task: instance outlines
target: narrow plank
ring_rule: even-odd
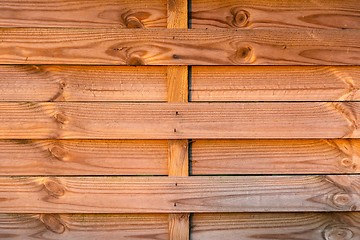
[[[3,0],[0,9],[0,27],[44,27],[48,28],[55,27],[68,28],[66,27],[81,28],[153,28],[166,27],[166,0],[158,0],[154,1],[140,0],[135,1],[127,0],[93,0],[89,1],[73,0],[31,0],[27,1],[17,0]]]
[[[360,30],[286,30],[282,29],[272,30],[207,30],[195,29],[191,30],[183,29],[132,30],[126,29],[79,29],[8,28],[0,30],[0,64],[65,64],[104,65],[250,65],[349,65],[360,65],[360,52],[359,48]]]
[[[186,177],[0,177],[1,202],[0,209],[1,213],[138,213],[174,213],[207,212],[285,212],[301,211],[305,212],[324,211],[358,211],[360,207],[360,175],[314,175],[312,176],[270,176]]]
[[[0,238],[5,239],[77,239],[81,240],[92,239],[98,240],[102,239],[145,240],[164,240],[168,239],[167,224],[167,216],[162,214],[81,214],[0,214]]]
[[[167,175],[168,171],[167,164],[167,141],[136,141],[129,140],[125,141],[115,140],[15,140],[4,140],[0,142],[0,175],[4,176],[19,175]]]
[[[289,0],[276,0],[272,1],[262,0],[257,1],[247,0],[240,1],[236,0],[229,0],[225,1],[217,0],[192,0],[192,28],[233,28],[270,29],[281,28],[302,29],[306,28],[323,29],[333,28],[338,29],[360,29],[360,17],[359,2],[356,0],[349,0],[345,1],[337,0],[316,0],[318,1],[306,0],[295,1]]]
[[[360,82],[358,78],[360,74],[360,68],[353,66],[279,66],[253,66],[249,67],[245,66],[240,67],[216,66],[210,68],[203,66],[194,66],[192,69],[192,85],[190,91],[192,101],[354,101],[360,100],[359,88]]]
[[[31,65],[2,65],[0,68],[0,101],[166,101],[167,97],[166,82],[166,67],[147,67],[143,66],[139,67],[131,66],[133,67],[123,66],[119,67],[101,66],[73,66]]]
[[[215,139],[271,139],[282,138],[286,139],[303,138],[359,138],[358,120],[360,116],[360,102],[299,102],[293,103],[289,102],[279,103],[270,102],[266,103],[120,103],[113,102],[105,103],[68,103],[64,102],[44,103],[33,103],[0,103],[0,139],[46,139],[50,138],[65,139]]]
[[[325,140],[197,140],[192,143],[192,174],[196,175],[221,174],[319,174],[360,173],[360,141],[352,139],[329,139]]]
[[[169,140],[168,143],[169,148],[168,161],[168,175],[171,176],[188,176],[189,174],[189,169],[188,148],[188,140]]]
[[[213,240],[223,239],[230,240],[257,240],[280,239],[295,239],[299,240],[316,239],[330,240],[339,239],[360,240],[360,213],[250,213],[252,214],[244,213],[242,214],[194,214],[192,225],[191,239],[196,240],[204,240],[202,239]]]
[[[168,99],[167,97],[168,102],[187,102],[188,100],[188,67],[186,66],[168,66],[167,69],[167,75]]]
[[[189,240],[190,236],[190,223],[189,219],[190,215],[189,213],[179,213],[175,214],[169,214],[169,230],[170,240]]]

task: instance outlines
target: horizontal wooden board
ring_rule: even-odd
[[[230,240],[236,240],[240,239],[245,240],[293,239],[302,240],[316,239],[331,240],[339,239],[360,240],[360,213],[268,213],[244,213],[242,214],[194,214],[192,221],[192,230],[191,234],[192,240],[204,240],[202,239],[213,240],[223,239]]]
[[[25,1],[21,0],[2,0],[0,8],[0,27],[60,27],[64,28],[68,27],[95,28],[156,28],[161,27],[166,28],[166,0],[152,0],[154,1],[140,0],[135,1],[127,0],[93,0],[89,1],[77,0],[29,0]]]
[[[93,65],[97,64],[110,65],[250,65],[341,65],[345,64],[360,65],[360,30],[285,30],[279,29],[275,30],[207,30],[195,29],[191,30],[183,29],[132,30],[126,29],[67,29],[19,28],[0,29],[0,64],[78,64]]]
[[[2,65],[0,68],[0,101],[166,101],[167,97],[167,92],[166,67],[147,67],[123,66],[119,67],[105,66],[67,66],[37,65]]]
[[[0,139],[138,139],[234,139],[238,138],[255,139],[266,139],[282,138],[286,139],[303,138],[358,138],[360,134],[358,127],[358,121],[360,113],[360,102],[316,102],[276,103],[272,102],[264,103],[130,103],[69,103],[63,102],[45,103],[23,102],[21,103],[0,103]]]
[[[275,212],[310,211],[358,211],[360,207],[360,175],[326,175],[318,176],[254,176],[236,177],[232,176],[224,177],[111,177],[0,177],[0,212],[5,213],[140,213],[213,212],[252,212],[271,211]]]
[[[345,1],[337,0],[319,0],[315,1],[309,0],[300,0],[296,1],[288,0],[260,0],[256,1],[248,0],[229,0],[225,1],[219,0],[192,0],[192,28],[249,28],[253,29],[266,28],[278,29],[279,28],[303,29],[316,28],[325,29],[329,28],[344,29],[360,29],[360,13],[359,2],[356,0],[349,0]]]
[[[96,140],[2,140],[0,143],[0,175],[104,175],[168,175],[167,159],[168,155],[168,146],[167,141],[142,141]]]
[[[290,66],[242,66],[238,67],[232,66],[214,66],[210,68],[203,66],[194,66],[192,69],[192,83],[190,93],[192,101],[354,101],[360,100],[359,88],[360,82],[360,68],[353,66]]]
[[[360,173],[360,141],[356,140],[329,139],[327,140],[197,140],[192,143],[192,160],[191,164],[192,174],[198,175],[219,174],[310,174],[353,173]]]
[[[100,240],[104,239],[139,240],[164,240],[168,239],[168,217],[164,214],[111,214],[0,214],[0,239],[72,239],[85,240],[89,239]]]

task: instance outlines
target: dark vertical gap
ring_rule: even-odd
[[[188,169],[189,173],[188,174],[190,177],[192,174],[192,145],[193,141],[192,139],[188,139],[188,165],[189,163]]]
[[[188,102],[191,102],[192,100],[192,89],[191,91],[192,87],[192,66],[188,66]]]
[[[189,240],[191,240],[193,224],[193,213],[190,213],[189,218]]]
[[[188,0],[187,2],[188,6],[188,16],[187,14],[188,18],[188,29],[191,29],[192,27],[192,0]]]

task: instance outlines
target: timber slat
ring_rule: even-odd
[[[191,167],[193,175],[224,174],[305,174],[360,173],[360,142],[356,139],[324,139],[322,140],[197,140],[192,143],[192,162]]]
[[[148,67],[144,66],[140,67],[130,66],[74,66],[32,65],[0,65],[0,101],[166,101],[167,97],[166,74],[166,67]]]
[[[223,239],[230,240],[239,240],[237,239],[247,240],[292,239],[305,240],[313,239],[320,240],[347,239],[356,240],[360,239],[360,213],[351,213],[260,213],[222,214],[194,214],[192,221],[192,226],[191,239],[196,240],[204,240],[202,239],[213,240]]]
[[[316,102],[276,103],[272,102],[264,103],[120,103],[113,102],[105,103],[68,103],[64,102],[42,103],[23,102],[21,103],[0,103],[0,139],[131,139],[237,139],[241,138],[252,139],[268,139],[281,138],[285,139],[304,138],[359,138],[358,120],[360,113],[360,102]]]
[[[280,28],[299,29],[326,29],[330,28],[341,29],[360,29],[360,15],[359,2],[356,0],[349,0],[345,1],[339,0],[300,0],[296,1],[288,0],[259,0],[255,1],[249,0],[244,0],[240,1],[236,0],[192,0],[192,28],[223,28],[276,29]]]
[[[166,27],[166,0],[155,0],[151,1],[145,0],[92,0],[88,1],[78,0],[29,0],[25,1],[21,0],[2,0],[0,8],[0,27],[44,27],[48,28],[57,27],[65,28],[69,27],[80,28],[153,28]]]
[[[19,175],[168,175],[167,159],[168,155],[168,146],[167,141],[151,141],[129,140],[125,141],[113,140],[10,140],[2,140],[0,143],[0,175],[4,176]]]
[[[192,101],[356,101],[360,100],[359,88],[360,82],[360,68],[355,66],[251,66],[214,66],[210,68],[205,66],[194,66],[192,69],[192,83],[190,93]]]
[[[0,213],[131,213],[174,213],[197,212],[259,212],[263,211],[282,212],[298,211],[303,212],[326,211],[358,211],[360,207],[360,176],[354,175],[315,175],[311,176],[270,176],[186,177],[13,177],[0,177],[1,206],[0,204]]]
[[[168,226],[167,215],[163,214],[0,214],[0,238],[5,239],[78,239],[84,240],[89,239],[100,240],[104,239],[139,240],[164,240],[168,239]]]
[[[6,28],[0,30],[0,64],[75,64],[94,65],[98,64],[109,65],[314,65],[360,65],[360,30],[286,30],[282,29],[272,30],[211,30],[195,29],[191,30],[185,29],[152,29],[140,30],[118,29],[62,29],[24,28]]]

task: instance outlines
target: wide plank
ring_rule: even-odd
[[[246,103],[118,103],[114,102],[102,103],[57,102],[49,103],[19,102],[21,103],[0,103],[0,139],[123,139],[240,139],[268,139],[281,138],[285,139],[304,138],[360,138],[358,123],[360,112],[360,102],[320,102]]]
[[[205,66],[194,66],[192,69],[192,83],[190,91],[190,96],[192,101],[356,101],[360,100],[359,85],[360,87],[360,68],[355,66],[260,66],[214,66],[210,68]]]
[[[139,30],[117,29],[67,29],[19,28],[0,29],[0,64],[46,64],[121,65],[270,65],[360,65],[360,30],[288,30],[284,29],[270,30],[211,30],[195,29],[191,30],[183,29],[153,29]]]
[[[327,29],[331,28],[340,29],[360,29],[360,14],[359,1],[355,0],[349,0],[345,1],[339,0],[300,0],[296,1],[290,0],[259,0],[255,1],[249,0],[229,0],[225,1],[219,0],[192,0],[192,28],[232,28],[269,29],[287,28],[292,29],[307,29],[311,28],[318,29]]]
[[[151,0],[153,1],[141,0],[134,1],[128,0],[91,0],[87,1],[81,0],[29,0],[25,1],[21,0],[2,0],[0,8],[0,27],[44,27],[48,28],[57,27],[66,28],[70,27],[77,28],[166,28],[166,0]]]
[[[100,240],[104,239],[139,240],[164,240],[168,239],[168,226],[167,215],[163,214],[0,214],[0,238],[3,239],[50,239],[72,239],[85,240],[89,239]]]
[[[319,174],[360,173],[360,142],[356,139],[328,139],[318,140],[313,140],[196,140],[192,142],[191,166],[192,174],[196,175],[223,174]]]
[[[147,67],[123,66],[71,66],[61,65],[57,66],[49,65],[0,65],[0,101],[166,101],[167,97],[166,68],[158,66]]]
[[[197,212],[285,212],[301,211],[305,212],[324,211],[358,211],[360,207],[360,175],[314,175],[310,176],[265,176],[181,177],[31,177],[0,177],[0,213],[133,213],[174,213]]]
[[[232,240],[267,240],[272,239],[321,240],[349,239],[350,240],[360,240],[360,213],[351,213],[256,213],[226,214],[194,214],[192,220],[192,225],[191,240],[217,240],[221,239]]]
[[[168,156],[168,146],[166,141],[152,141],[128,140],[124,141],[118,140],[2,140],[0,143],[0,175],[4,176],[19,175],[168,175],[168,169],[167,158]]]

